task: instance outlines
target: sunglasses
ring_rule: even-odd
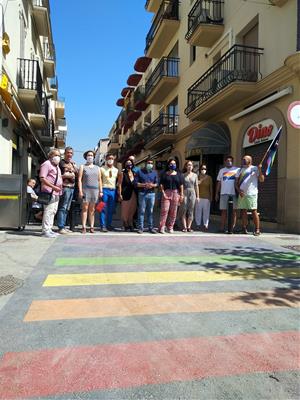
[[[109,178],[112,178],[112,171],[110,169],[109,174]]]

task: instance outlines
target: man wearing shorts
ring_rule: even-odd
[[[236,188],[239,194],[237,207],[241,210],[242,218],[243,233],[248,234],[247,230],[248,220],[247,211],[251,210],[255,228],[254,236],[260,235],[260,223],[259,216],[257,212],[258,185],[258,181],[262,183],[264,180],[264,176],[262,172],[262,165],[256,166],[252,166],[252,157],[248,155],[245,155],[242,160],[242,167],[236,177]]]
[[[236,216],[237,200],[235,188],[235,179],[238,172],[240,168],[233,166],[233,157],[228,155],[225,159],[225,167],[220,169],[217,178],[216,193],[215,198],[216,202],[220,201],[219,205],[221,212],[221,221],[220,232],[226,233],[225,225],[227,217],[228,201],[231,195],[233,202],[233,229],[236,224]]]

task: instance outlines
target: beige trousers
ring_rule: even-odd
[[[42,225],[42,232],[44,233],[51,232],[52,230],[53,224],[54,222],[54,218],[57,212],[59,201],[59,196],[57,195],[52,195],[52,197],[51,202],[47,205],[44,206],[43,218]]]

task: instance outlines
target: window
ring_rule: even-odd
[[[196,46],[190,46],[190,67],[193,64],[196,59]]]

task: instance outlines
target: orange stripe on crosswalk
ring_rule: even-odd
[[[282,307],[298,307],[300,302],[299,291],[295,290],[280,290],[275,293],[271,291],[266,291],[255,293],[236,292],[230,293],[213,293],[178,295],[132,296],[76,299],[46,300],[33,301],[23,321],[31,322],[34,321],[72,319],[95,318],[126,316],[177,313],[192,313],[249,310],[268,309]]]

